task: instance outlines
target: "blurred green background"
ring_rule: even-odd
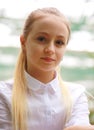
[[[67,48],[67,52],[66,52],[64,57],[61,63],[61,73],[63,80],[69,81],[72,82],[79,83],[85,86],[87,91],[88,92],[89,92],[88,98],[89,102],[90,116],[90,120],[91,124],[94,124],[94,79],[94,13],[93,11],[90,15],[86,15],[83,13],[78,17],[68,16],[70,22],[71,28],[71,32],[72,32],[70,41]],[[24,18],[11,17],[7,15],[6,14],[6,10],[3,8],[1,8],[0,11],[0,80],[6,80],[12,78],[13,76],[15,66],[19,50],[19,36],[21,32],[23,26],[24,20]],[[90,4],[91,0],[86,1],[84,0],[85,4]],[[84,8],[83,11],[84,13]]]

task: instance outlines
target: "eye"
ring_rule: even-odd
[[[65,42],[62,40],[58,40],[55,42],[57,46],[60,46],[65,45]]]
[[[43,36],[40,36],[36,39],[41,42],[45,42],[46,40],[47,39]]]

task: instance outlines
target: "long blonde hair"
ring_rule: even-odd
[[[27,115],[28,111],[27,106],[27,84],[25,76],[24,71],[26,68],[26,56],[25,56],[23,51],[21,49],[21,52],[20,52],[16,67],[14,77],[14,82],[12,96],[12,116],[13,126],[13,130],[27,130]],[[59,12],[56,8],[51,8],[45,8],[36,10],[31,13],[28,17],[25,23],[23,30],[23,34],[26,40],[27,38],[29,33],[32,29],[32,28],[34,21],[35,21],[40,18],[43,17],[48,14],[49,15],[54,15],[61,18],[63,22],[66,26],[68,30],[69,34],[68,40],[69,40],[70,34],[70,29],[69,24],[67,20],[63,14]],[[64,100],[64,101],[66,108],[67,113],[66,114],[66,120],[67,120],[71,112],[71,104],[72,104],[70,99],[70,95],[68,90],[66,86],[63,84],[62,83],[61,78],[60,80],[60,85],[61,85],[63,90],[62,93]]]

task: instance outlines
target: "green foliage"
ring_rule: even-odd
[[[71,30],[74,31],[78,31],[82,29],[82,27],[83,29],[86,24],[86,18],[87,17],[83,16],[81,17],[77,20],[73,20],[72,18],[71,23]]]
[[[0,58],[1,56],[0,63],[0,80],[5,80],[12,77],[13,75],[14,68],[16,61],[19,50],[19,48],[9,47],[0,47]],[[90,79],[90,80],[94,81],[94,67],[79,67],[75,66],[71,67],[65,66],[62,65],[61,70],[61,75],[63,79],[63,80],[72,81],[74,82],[79,80],[81,81],[85,81]],[[93,37],[94,33],[94,22],[90,22],[90,21],[94,16],[90,17],[90,19],[89,20],[86,16],[82,16],[78,19],[72,18],[69,19],[71,24],[71,28],[72,32],[78,31],[81,30],[89,31],[92,35]],[[23,28],[24,19],[18,19],[10,18],[6,17],[4,10],[0,10],[0,23],[2,23],[8,26],[11,30],[11,34],[15,35],[19,35],[21,31],[22,26]],[[85,58],[89,58],[93,60],[94,60],[94,53],[88,52],[82,52],[68,51],[66,54],[66,56],[73,57],[80,60],[80,61],[84,62]],[[93,125],[94,123],[94,109],[91,109],[90,107],[90,121]],[[94,88],[94,84],[92,84],[92,88]],[[94,90],[92,90],[92,94],[94,94]],[[4,55],[6,58],[5,60],[3,57]],[[94,102],[93,105],[94,107]],[[1,60],[2,59],[4,60]],[[89,102],[90,104],[90,101]]]
[[[90,117],[89,115],[90,121],[90,122],[93,126],[94,124],[94,110],[91,110],[90,113]]]

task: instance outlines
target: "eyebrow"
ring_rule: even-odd
[[[57,37],[65,39],[64,35],[58,35]]]
[[[45,32],[39,32],[35,35],[37,35],[41,34],[49,36],[49,33]],[[62,35],[58,35],[57,37],[65,39],[64,35],[60,34]]]
[[[48,35],[48,36],[50,35],[46,32],[39,32],[37,33],[36,34],[36,35],[43,34],[44,35]]]

